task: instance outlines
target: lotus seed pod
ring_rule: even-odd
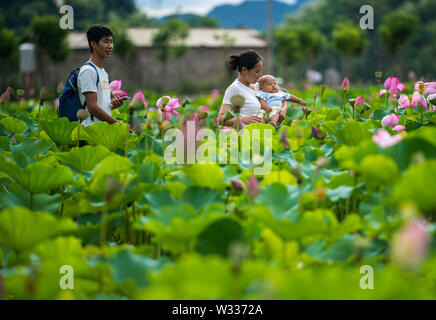
[[[245,100],[243,96],[239,95],[234,95],[230,100],[231,103],[234,108],[239,109],[245,104]]]
[[[77,112],[77,117],[80,122],[84,121],[89,118],[89,113],[84,109],[79,109]]]

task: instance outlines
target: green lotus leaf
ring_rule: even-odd
[[[184,192],[183,196],[181,201],[191,204],[196,210],[200,210],[208,204],[212,202],[221,202],[220,195],[217,191],[208,188],[192,187],[188,187]]]
[[[0,124],[3,125],[6,130],[10,133],[16,134],[20,134],[22,133],[28,128],[26,123],[24,121],[11,117],[7,117],[1,120],[0,119]]]
[[[370,189],[374,189],[381,186],[386,186],[391,185],[399,178],[400,172],[395,162],[392,158],[380,154],[378,155],[369,155],[364,158],[361,163],[359,170],[366,182],[366,184]]]
[[[15,251],[20,251],[34,247],[40,242],[44,240],[52,237],[62,232],[73,230],[75,227],[74,223],[70,220],[59,220],[49,213],[39,212],[33,212],[26,208],[22,207],[17,207],[19,208],[7,209],[0,212],[0,245],[4,246],[9,249]]]
[[[126,125],[119,123],[110,124],[106,122],[99,123],[94,123],[93,125],[81,128],[80,131],[80,140],[84,140],[94,145],[101,145],[105,147],[111,151],[114,151],[119,148],[124,148],[128,142],[128,137],[129,133],[128,128]],[[77,127],[72,134],[72,139],[77,139]]]
[[[189,251],[193,246],[198,235],[208,224],[222,216],[218,214],[211,213],[206,216],[202,216],[198,215],[192,206],[186,203],[179,205],[165,206],[153,211],[151,216],[142,216],[134,227],[139,230],[145,230],[155,235],[157,241],[162,243],[164,250],[168,250],[174,253],[179,253]]]
[[[52,120],[41,120],[41,126],[47,134],[58,146],[63,145],[74,145],[78,142],[72,140],[72,133],[75,128],[77,128],[77,122],[70,122],[67,118],[63,117],[63,118]]]
[[[12,160],[4,157],[0,157],[0,171],[4,172],[11,176],[15,181],[32,194],[44,193],[68,184],[74,182],[74,178],[71,170],[64,166],[56,166],[43,162],[42,161],[30,164],[23,169],[22,169]]]
[[[110,151],[102,146],[86,146],[81,148],[72,148],[69,152],[65,152],[56,154],[56,158],[60,161],[72,166],[75,170],[80,171],[91,171],[105,158],[110,155]]]
[[[269,208],[269,209],[276,219],[282,219],[285,217],[289,217],[294,210],[298,208],[299,204],[299,199],[301,194],[297,186],[289,186],[289,190],[284,184],[274,183],[269,185],[262,189],[260,194],[255,198],[255,203],[263,205]]]
[[[206,187],[214,190],[221,191],[224,189],[225,185],[224,180],[224,176],[223,172],[219,166],[215,164],[201,164],[197,163],[184,169],[186,176],[197,186],[202,187]]]
[[[243,228],[239,223],[232,219],[228,218],[223,218],[225,219],[220,219],[212,223],[206,228],[201,232],[197,238],[196,251],[202,254],[217,254],[226,257],[229,255],[229,250],[231,245],[236,242],[242,241],[243,235]]]
[[[399,204],[408,200],[415,202],[423,212],[435,212],[436,208],[436,198],[434,194],[434,191],[436,187],[436,160],[429,160],[419,164],[412,165],[404,176],[395,184],[393,192],[392,198],[395,203]]]
[[[355,120],[349,121],[341,127],[336,121],[327,121],[323,123],[322,127],[330,134],[336,137],[343,144],[351,146],[355,146],[359,144],[363,141],[371,138],[372,134],[369,130],[377,127],[373,122],[359,122]]]
[[[130,250],[125,249],[120,252],[114,257],[110,261],[110,265],[113,270],[113,278],[116,282],[121,283],[125,281],[133,281],[137,288],[142,288],[146,287],[149,283],[147,276],[147,272],[151,269],[152,270],[161,268],[164,262],[133,254]]]

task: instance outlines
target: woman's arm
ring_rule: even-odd
[[[218,122],[219,124],[223,124],[227,126],[233,126],[235,122],[235,118],[230,118],[232,119],[225,120],[225,115],[228,110],[232,111],[232,106],[228,104],[223,104],[220,109],[218,116]],[[244,116],[240,117],[243,123],[246,124],[254,123],[258,122],[262,122],[262,118],[252,115],[247,115],[249,116]]]

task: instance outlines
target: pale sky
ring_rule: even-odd
[[[193,13],[201,15],[205,15],[212,9],[216,6],[226,4],[238,4],[244,1],[242,0],[135,0],[139,8],[149,16],[154,17],[159,17],[164,16],[169,14],[180,13]],[[297,0],[279,0],[282,2],[290,4],[297,2]]]

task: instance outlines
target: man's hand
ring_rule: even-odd
[[[124,104],[124,100],[122,98],[118,97],[114,97],[111,101],[111,109],[115,109],[119,108]]]

